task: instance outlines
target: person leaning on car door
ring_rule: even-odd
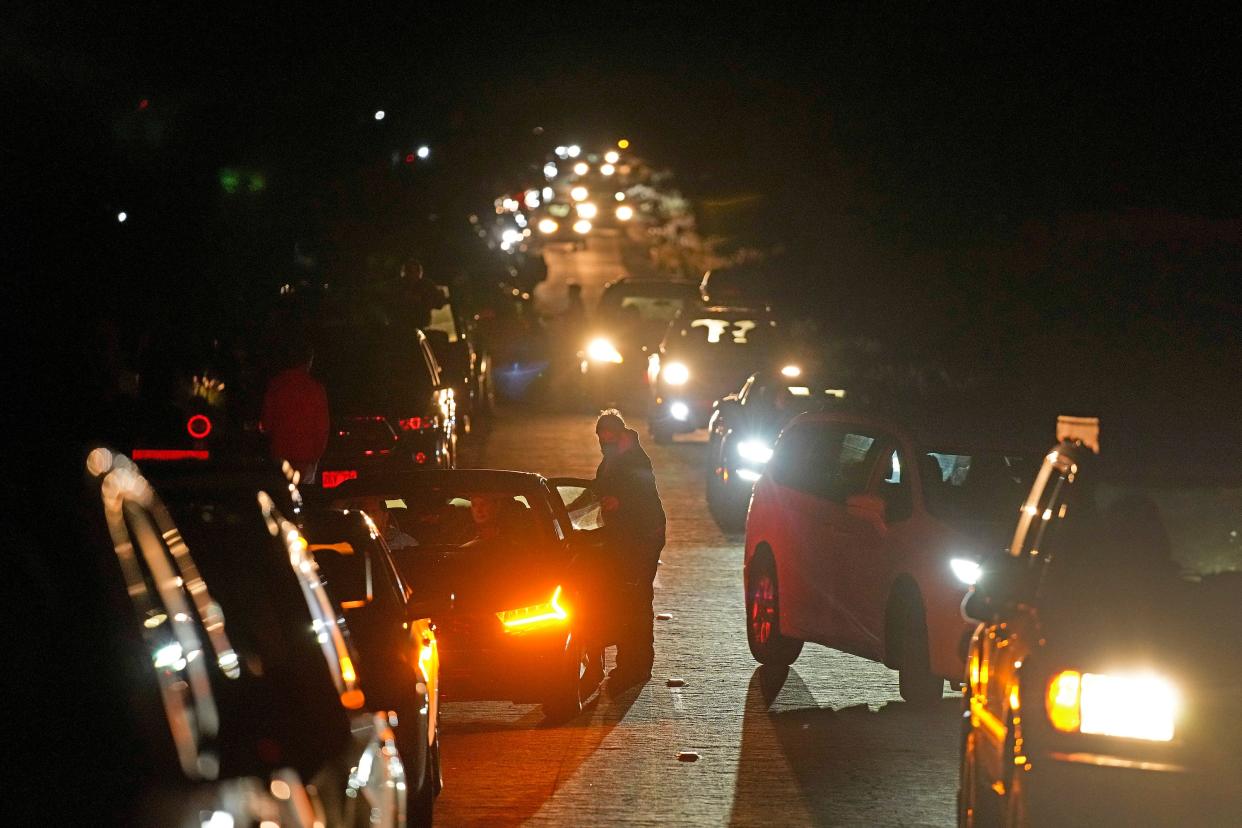
[[[650,678],[654,658],[653,635],[653,583],[659,561],[659,555],[665,544],[665,514],[656,485],[652,463],[640,444],[637,432],[627,428],[619,412],[607,409],[597,419],[596,431],[603,457],[596,474],[594,488],[606,516],[603,530],[606,550],[615,576],[613,601],[617,630],[617,664],[610,676],[610,688],[615,690],[641,683]]]
[[[259,428],[269,439],[271,456],[278,461],[287,461],[299,474],[301,483],[314,483],[318,465],[328,443],[329,415],[326,391],[323,385],[309,374],[314,353],[308,342],[298,341],[290,348],[291,366],[273,376],[267,383]]]

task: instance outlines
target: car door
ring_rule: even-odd
[[[548,479],[548,485],[556,495],[556,500],[564,509],[564,514],[558,514],[558,520],[568,524],[561,529],[567,537],[574,531],[589,531],[602,528],[604,524],[604,516],[599,499],[594,490],[594,482],[586,479],[565,477]]]

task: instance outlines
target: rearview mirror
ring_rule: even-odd
[[[358,551],[348,542],[327,544],[310,544],[309,551],[313,554],[330,593],[343,610],[357,609],[366,606],[373,599],[370,555],[366,549]]]

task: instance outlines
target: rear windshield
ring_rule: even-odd
[[[371,516],[394,552],[420,547],[462,546],[473,543],[496,541],[520,547],[523,541],[542,542],[552,537],[552,519],[543,500],[527,489],[463,485],[412,487],[382,496],[357,496],[334,501],[333,508],[358,508]]]
[[[692,286],[670,284],[666,286],[650,285],[617,288],[606,292],[601,299],[600,310],[605,317],[626,316],[635,316],[645,322],[670,322],[679,312],[697,300],[697,293]]]

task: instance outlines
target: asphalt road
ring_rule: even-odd
[[[602,692],[576,720],[562,726],[546,726],[538,706],[497,703],[447,703],[443,713],[444,788],[436,818],[444,825],[504,825],[524,823],[560,825],[944,825],[952,823],[956,783],[958,698],[947,698],[933,711],[912,710],[898,699],[896,674],[879,665],[809,644],[788,673],[757,668],[746,647],[741,576],[742,538],[720,533],[703,501],[702,444],[688,440],[669,446],[649,445],[669,519],[669,539],[656,582],[656,611],[672,617],[656,623],[656,661],[652,681],[614,697]],[[508,409],[487,438],[478,438],[462,457],[467,464],[538,471],[550,475],[592,476],[598,455],[590,417]],[[679,761],[681,751],[697,752],[697,762]],[[668,679],[684,679],[685,687],[667,687]]]

